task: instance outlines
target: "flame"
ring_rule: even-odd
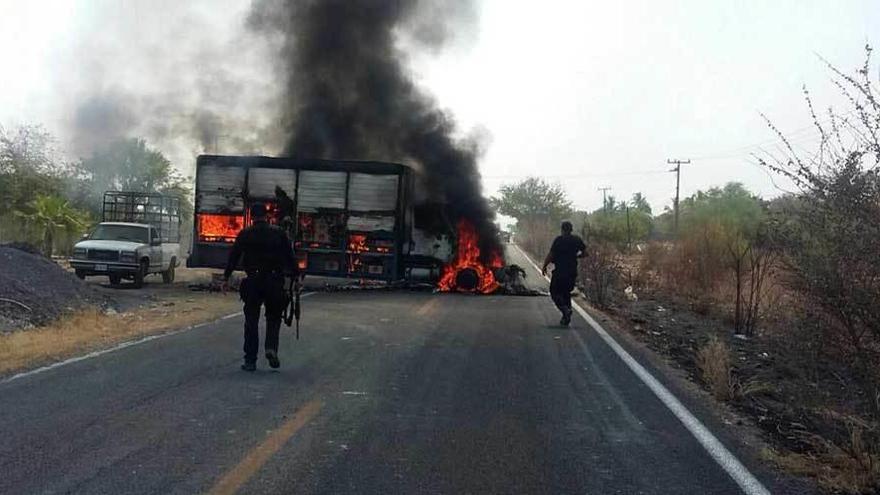
[[[199,242],[221,242],[230,243],[234,241],[237,235],[244,227],[244,215],[212,214],[201,213],[197,215],[198,235]]]
[[[348,269],[349,273],[353,273],[359,271],[363,263],[359,255],[364,252],[369,252],[370,248],[367,244],[367,235],[363,234],[350,234],[347,249],[349,253],[349,258]]]
[[[283,215],[280,205],[274,201],[260,201],[264,203],[267,222],[274,225],[279,225]],[[248,226],[252,225],[253,221],[251,216],[249,207],[245,209],[245,225]]]
[[[351,234],[349,237],[348,250],[355,253],[359,253],[366,252],[370,250],[369,246],[366,243],[367,239],[367,235],[363,234]]]
[[[457,224],[458,242],[455,260],[445,265],[438,283],[439,290],[444,291],[474,292],[488,295],[498,289],[499,285],[492,270],[501,267],[505,264],[499,252],[493,252],[489,263],[485,264],[480,261],[479,237],[474,227],[469,221],[463,219]],[[478,281],[477,286],[472,289],[457,286],[457,277],[460,272],[470,269],[477,275]]]

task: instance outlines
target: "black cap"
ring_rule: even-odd
[[[569,221],[563,221],[561,225],[561,229],[566,232],[570,232],[573,230],[573,226],[571,222]]]
[[[251,204],[249,208],[251,218],[256,219],[262,219],[266,218],[266,205],[261,202],[257,202]]]

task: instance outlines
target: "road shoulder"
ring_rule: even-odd
[[[746,493],[762,493],[760,483],[766,485],[773,494],[805,494],[821,493],[811,480],[795,477],[772,468],[762,461],[763,453],[770,445],[762,439],[759,429],[729,407],[715,399],[689,377],[684,370],[676,368],[662,355],[651,350],[618,324],[611,316],[590,305],[583,295],[579,294],[571,299],[589,316],[628,354],[655,379],[700,422],[730,451],[735,462],[741,462],[747,469],[747,477],[753,475],[760,480],[756,491]],[[525,251],[517,246],[518,250],[535,271],[539,271],[538,266]],[[594,331],[586,321],[586,332]]]

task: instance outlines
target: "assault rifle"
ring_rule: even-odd
[[[294,319],[296,322],[296,339],[299,340],[299,336],[301,311],[301,293],[302,291],[301,278],[297,275],[285,277],[285,285],[284,289],[285,301],[285,305],[282,314],[282,319],[288,327],[292,326]]]
[[[285,277],[285,284],[284,288],[285,302],[282,318],[285,324],[290,328],[295,318],[296,322],[296,339],[299,340],[299,326],[301,314],[301,306],[302,276],[298,271],[294,274]],[[295,202],[280,186],[276,186],[275,193],[278,209],[278,225],[287,235],[290,240],[294,242],[297,237],[297,223],[295,219]]]

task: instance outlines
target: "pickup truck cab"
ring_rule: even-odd
[[[170,283],[174,281],[176,267],[179,263],[179,244],[163,242],[158,230],[153,225],[124,222],[102,222],[97,225],[92,232],[74,246],[73,255],[69,261],[77,276],[82,279],[91,275],[106,275],[112,285],[118,285],[123,278],[133,280],[135,287],[142,287],[146,275],[161,272],[164,284]]]

